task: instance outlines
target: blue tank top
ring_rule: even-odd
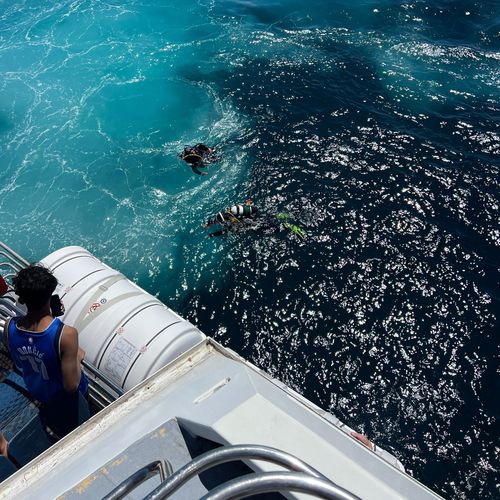
[[[8,341],[10,354],[17,368],[21,370],[26,386],[33,398],[43,403],[47,403],[64,389],[59,352],[59,339],[63,324],[58,318],[54,319],[47,329],[41,332],[32,332],[18,328],[17,324],[18,318],[13,318],[10,322],[8,332]],[[87,393],[88,381],[82,369],[79,390],[83,394]]]

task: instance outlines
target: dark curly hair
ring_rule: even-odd
[[[15,278],[13,278],[14,291],[22,302],[30,309],[39,309],[45,305],[50,299],[57,285],[57,280],[50,270],[40,265],[33,264],[20,270]]]

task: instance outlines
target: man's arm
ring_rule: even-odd
[[[200,171],[198,167],[199,167],[199,164],[195,164],[191,165],[192,170],[195,174],[200,175],[207,175],[207,173],[205,172]]]
[[[9,443],[8,442],[5,438],[2,432],[0,432],[0,454],[6,457],[8,457],[8,447]]]
[[[5,322],[4,327],[2,330],[2,339],[1,339],[4,345],[8,348],[8,327],[10,323],[10,319]]]
[[[61,334],[61,367],[63,379],[63,385],[66,392],[75,392],[78,388],[80,382],[81,372],[80,364],[85,354],[83,350],[79,348],[78,341],[78,333],[76,329],[65,324]]]

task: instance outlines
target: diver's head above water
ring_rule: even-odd
[[[208,157],[213,152],[213,148],[211,148],[202,143],[198,143],[193,146],[185,146],[184,150],[179,155],[183,160],[191,165],[195,165],[200,163]]]

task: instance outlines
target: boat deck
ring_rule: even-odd
[[[141,467],[154,460],[169,459],[175,468],[188,460],[185,449],[180,449],[176,459],[175,446],[145,447],[138,445],[167,423],[175,421],[184,436],[204,441],[213,445],[256,444],[280,449],[298,457],[319,471],[336,484],[362,498],[380,499],[401,498],[440,498],[434,493],[399,469],[397,461],[389,453],[384,457],[370,450],[351,437],[339,421],[213,340],[206,339],[161,369],[154,375],[125,394],[8,479],[2,485],[1,498],[71,498],[80,497],[95,498],[91,486],[107,464],[122,460],[128,450],[135,449],[134,466]],[[252,460],[246,464],[256,471],[276,470],[276,466],[265,462]],[[108,488],[124,479],[131,473],[124,469],[123,476],[115,475]],[[192,492],[180,490],[178,498],[193,498]],[[300,494],[286,494],[290,497],[300,497]]]

